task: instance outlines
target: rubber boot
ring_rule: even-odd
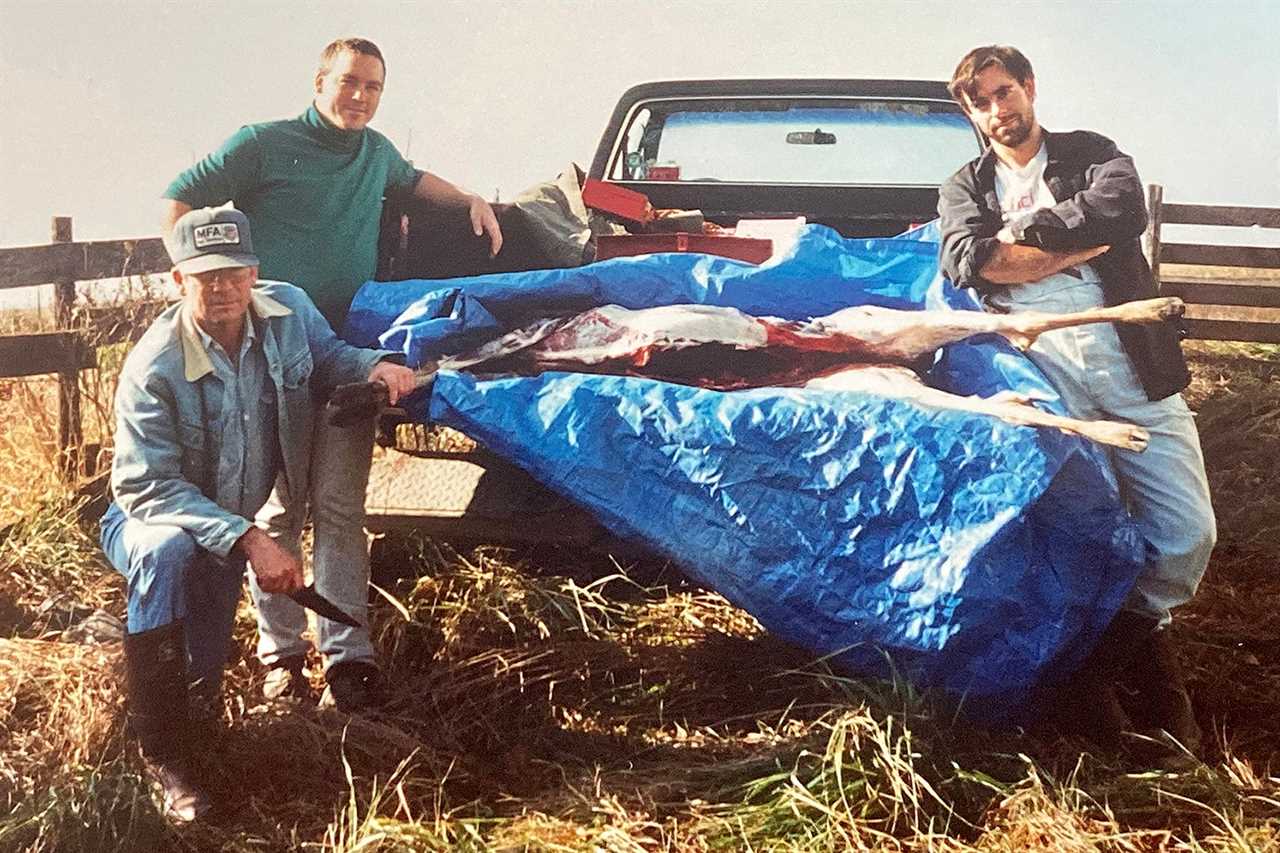
[[[1134,725],[1121,703],[1117,691],[1117,682],[1157,623],[1156,619],[1129,611],[1120,611],[1107,628],[1093,650],[1073,676],[1056,689],[1050,716],[1055,725],[1065,733],[1081,736],[1109,749],[1118,749],[1125,745],[1125,734],[1134,731]]]
[[[1162,732],[1171,737],[1192,756],[1199,756],[1202,743],[1202,736],[1168,627],[1154,629],[1145,639],[1125,676],[1125,686],[1132,690],[1131,714],[1140,732],[1160,741]]]
[[[163,816],[175,823],[190,823],[209,808],[208,798],[194,781],[190,769],[186,746],[190,725],[187,694],[187,672],[185,639],[182,622],[177,622],[156,629],[124,636],[128,701],[127,721],[130,731],[139,743],[146,775],[156,793]]]

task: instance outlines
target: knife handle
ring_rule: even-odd
[[[326,416],[331,425],[344,428],[375,417],[389,405],[389,393],[386,384],[374,381],[343,384],[336,386],[330,394],[326,407]],[[435,361],[415,370],[415,391],[432,384],[437,371]]]

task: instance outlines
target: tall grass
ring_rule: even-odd
[[[0,519],[10,512],[0,537],[0,850],[223,850],[227,851],[556,850],[590,851],[817,850],[1171,850],[1204,851],[1280,850],[1280,623],[1274,543],[1280,539],[1280,474],[1272,463],[1280,428],[1280,357],[1274,349],[1195,344],[1192,392],[1217,497],[1222,543],[1203,591],[1179,628],[1197,702],[1213,743],[1204,762],[1180,773],[1149,771],[1120,756],[1042,732],[986,731],[964,723],[905,684],[851,680],[765,633],[752,617],[673,573],[568,551],[553,554],[488,547],[463,550],[416,537],[399,540],[372,609],[373,634],[390,680],[390,702],[381,716],[345,718],[333,710],[260,706],[261,669],[251,660],[255,628],[246,604],[238,616],[220,719],[200,731],[200,765],[219,808],[202,824],[179,832],[164,824],[149,799],[121,727],[120,648],[68,643],[65,628],[95,606],[123,613],[120,582],[104,565],[78,501],[52,472],[50,391],[34,380],[0,381]],[[110,445],[110,393],[124,347],[106,351],[96,375],[84,378],[89,436]]]
[[[81,451],[83,469],[90,474],[107,469],[114,430],[113,402],[120,368],[130,344],[112,342],[141,333],[172,296],[165,281],[146,276],[118,281],[119,286],[107,291],[89,288],[82,291],[66,328],[80,332],[87,346],[96,348],[96,367],[78,373],[83,441]],[[17,378],[0,378],[0,507],[0,526],[18,516],[30,514],[65,495],[60,470],[58,403],[60,391],[57,379],[48,375]],[[0,311],[0,335],[51,331],[56,326],[51,313],[27,310]]]

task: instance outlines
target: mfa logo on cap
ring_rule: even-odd
[[[183,273],[197,273],[217,269],[259,265],[259,260],[253,253],[251,225],[244,213],[233,209],[202,208],[190,211],[178,219],[170,233],[165,238],[165,245],[175,268]]]
[[[193,238],[196,248],[201,249],[218,245],[239,245],[240,241],[238,226],[234,223],[211,223],[193,228]]]

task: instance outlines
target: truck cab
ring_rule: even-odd
[[[774,80],[693,80],[641,84],[625,92],[617,106],[592,161],[590,176],[646,194],[655,208],[702,209],[708,220],[730,228],[742,219],[804,217],[808,223],[828,225],[846,236],[889,236],[935,217],[938,187],[949,174],[981,150],[976,132],[939,82],[888,80]]]

